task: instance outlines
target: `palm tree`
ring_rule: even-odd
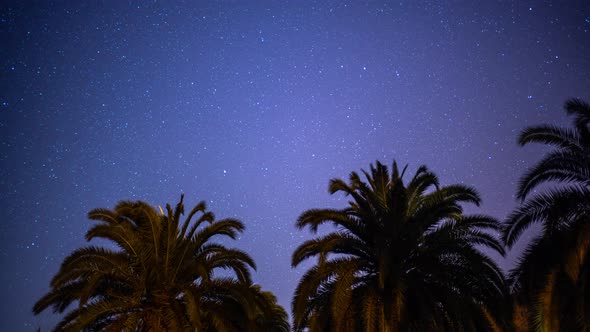
[[[590,105],[578,99],[571,99],[565,103],[566,114],[573,116],[573,130],[550,125],[529,127],[522,132],[519,138],[519,144],[540,143],[551,145],[555,148],[525,174],[518,186],[518,197],[524,203],[508,217],[504,227],[503,239],[509,249],[519,240],[524,230],[536,222],[542,226],[541,234],[529,244],[517,265],[509,274],[509,284],[520,306],[529,307],[528,326],[534,327],[539,331],[590,331],[590,304],[586,299],[590,299],[590,261],[590,223],[590,132],[588,125],[590,118]],[[532,191],[542,185],[551,183],[558,184],[557,188],[547,189],[530,197]]]
[[[406,186],[403,181],[404,169],[401,174],[395,161],[390,175],[387,167],[378,162],[375,166],[371,165],[370,173],[363,171],[366,182],[354,171],[350,176],[350,185],[339,179],[330,180],[329,193],[343,192],[352,199],[346,209],[312,209],[302,214],[297,223],[298,228],[308,227],[314,235],[322,224],[331,223],[337,227],[335,231],[303,243],[293,254],[292,264],[294,268],[309,257],[318,257],[317,263],[303,275],[296,289],[293,302],[294,327],[296,331],[428,331],[487,331],[500,329],[503,323],[500,319],[505,298],[503,274],[495,263],[475,247],[489,248],[503,254],[503,247],[491,233],[501,228],[495,219],[481,215],[467,216],[463,214],[462,203],[480,204],[480,197],[474,189],[460,185],[440,187],[436,176],[422,165]]]
[[[249,255],[240,250],[227,248],[212,241],[213,237],[224,236],[234,239],[245,227],[240,221],[233,219],[215,220],[213,214],[206,210],[205,203],[201,202],[191,210],[184,222],[179,222],[184,211],[183,195],[181,199],[174,210],[167,204],[166,215],[161,207],[159,212],[146,203],[123,201],[116,205],[115,210],[96,209],[89,212],[89,218],[99,222],[86,233],[86,239],[102,238],[114,243],[119,248],[89,246],[76,250],[64,260],[59,271],[51,282],[51,290],[35,304],[33,311],[37,314],[51,306],[55,312],[63,312],[76,300],[79,305],[66,314],[56,327],[55,331],[93,331],[97,330],[128,331],[243,331],[242,326],[236,326],[235,312],[254,311],[257,307],[255,294],[252,290],[250,268],[255,268],[255,263]],[[234,277],[217,277],[214,272],[220,269],[233,270]],[[260,319],[261,314],[241,319],[241,323],[250,319]],[[198,215],[195,222],[190,221]]]

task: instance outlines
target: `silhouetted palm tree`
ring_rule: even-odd
[[[503,274],[492,260],[477,250],[476,246],[486,247],[503,254],[503,245],[489,232],[500,230],[499,223],[488,216],[464,216],[461,203],[480,204],[480,197],[474,189],[460,185],[439,187],[437,177],[422,165],[407,185],[402,182],[404,170],[400,173],[395,162],[390,176],[387,167],[378,162],[370,173],[364,172],[366,183],[354,171],[350,176],[350,185],[337,178],[330,181],[329,193],[343,192],[353,198],[346,209],[313,209],[302,214],[297,223],[298,228],[309,227],[314,234],[322,224],[331,223],[337,227],[335,231],[304,243],[294,251],[292,263],[294,267],[309,257],[318,257],[318,262],[305,273],[297,286],[293,302],[294,327],[296,331],[377,331],[482,331],[499,329],[503,323],[498,319],[505,298]]]
[[[509,282],[518,302],[517,307],[528,307],[528,317],[522,318],[529,320],[524,325],[539,331],[590,331],[590,325],[590,276],[589,272],[590,232],[590,133],[588,126],[590,119],[590,106],[581,100],[571,99],[565,103],[566,113],[574,117],[574,129],[568,129],[550,125],[535,126],[525,129],[519,137],[520,146],[530,143],[541,143],[554,146],[553,150],[524,175],[519,184],[518,196],[524,203],[509,216],[503,231],[503,238],[508,248],[512,247],[520,237],[523,231],[533,224],[540,223],[542,227],[541,234],[529,244],[517,265],[510,273]],[[546,190],[529,198],[531,191],[546,183],[554,183],[560,185],[555,188]]]
[[[245,228],[240,221],[232,219],[215,221],[212,213],[207,211],[204,201],[195,206],[181,225],[180,218],[184,214],[183,195],[174,210],[167,204],[166,213],[160,208],[161,215],[151,206],[143,202],[121,201],[113,211],[105,209],[95,209],[89,213],[89,218],[100,222],[87,232],[85,239],[102,238],[117,244],[119,251],[104,247],[90,246],[76,250],[64,260],[60,269],[51,282],[51,291],[36,303],[33,310],[37,314],[52,305],[55,312],[63,312],[73,303],[77,301],[78,305],[66,315],[56,327],[56,331],[108,330],[117,331],[243,331],[244,327],[234,323],[244,324],[250,319],[267,319],[279,321],[284,325],[284,317],[276,316],[264,317],[264,307],[277,305],[270,296],[268,305],[261,300],[251,285],[250,268],[255,268],[255,264],[251,257],[242,251],[225,247],[212,241],[213,237],[220,235],[234,239]],[[236,277],[216,277],[214,272],[219,269],[230,269]],[[250,316],[235,318],[247,310],[251,312]],[[199,214],[195,222],[190,221]]]

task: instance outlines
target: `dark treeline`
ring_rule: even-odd
[[[332,179],[329,185],[330,194],[344,193],[350,201],[344,209],[314,209],[304,212],[297,221],[297,227],[315,232],[326,223],[333,231],[302,243],[292,255],[293,268],[309,258],[317,262],[299,280],[292,302],[292,322],[273,294],[252,283],[251,271],[257,267],[248,253],[214,242],[220,237],[236,238],[245,228],[241,221],[233,219],[216,220],[202,201],[185,215],[183,196],[175,207],[155,208],[143,202],[122,201],[112,210],[95,208],[88,217],[96,222],[86,234],[86,239],[103,238],[116,244],[117,250],[95,246],[82,247],[66,257],[50,285],[52,289],[33,306],[35,315],[50,307],[56,312],[64,314],[55,331],[386,331],[590,331],[590,129],[590,105],[574,98],[565,103],[566,114],[574,121],[571,128],[542,125],[525,129],[518,139],[519,144],[540,143],[553,147],[538,163],[524,174],[516,190],[521,205],[503,221],[484,215],[465,215],[464,204],[480,205],[480,196],[474,188],[461,185],[440,186],[437,175],[423,165],[411,176],[394,162],[391,168],[377,161],[368,171],[352,172],[348,180]],[[484,253],[491,250],[505,256],[528,227],[536,223],[541,225],[541,233],[529,243],[519,261],[507,275]],[[231,270],[231,276],[220,277],[214,272],[219,269]]]

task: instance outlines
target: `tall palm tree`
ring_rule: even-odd
[[[304,243],[295,250],[292,261],[293,268],[308,258],[317,257],[317,263],[303,275],[296,289],[293,302],[294,327],[296,331],[416,331],[487,331],[500,329],[503,323],[500,318],[506,296],[502,272],[494,262],[476,248],[482,246],[503,254],[503,245],[490,233],[501,229],[496,219],[480,215],[468,216],[463,214],[462,203],[480,204],[480,197],[474,189],[460,185],[439,187],[438,177],[422,165],[406,186],[403,181],[405,167],[401,174],[395,161],[390,175],[387,167],[378,162],[375,166],[371,165],[370,173],[363,171],[366,182],[355,172],[351,173],[349,185],[339,179],[330,180],[329,193],[343,192],[352,199],[346,209],[312,209],[302,214],[297,223],[298,228],[308,227],[314,234],[322,224],[332,223],[336,230]]]
[[[51,290],[35,304],[33,311],[36,315],[51,305],[55,312],[63,312],[77,301],[78,305],[64,316],[55,328],[56,331],[92,331],[96,330],[133,331],[243,331],[243,326],[236,326],[236,312],[252,311],[257,308],[256,292],[252,292],[250,269],[256,266],[251,257],[241,250],[228,248],[212,241],[215,236],[224,236],[234,239],[245,227],[240,221],[233,219],[215,220],[213,214],[206,210],[205,203],[201,202],[191,210],[182,224],[181,217],[184,212],[183,195],[181,199],[174,210],[167,204],[165,213],[160,207],[160,213],[147,203],[123,201],[116,205],[115,210],[96,209],[89,212],[89,218],[99,222],[86,233],[86,239],[103,238],[115,244],[118,248],[89,246],[76,250],[64,260],[60,269],[51,282]],[[233,270],[234,277],[217,277],[214,272],[220,269]],[[261,319],[260,315],[252,314],[240,322],[250,319]],[[190,221],[198,215],[195,222]]]
[[[519,137],[519,144],[540,143],[554,146],[553,150],[526,173],[519,183],[517,195],[523,204],[508,217],[504,227],[503,239],[509,249],[520,239],[524,230],[536,222],[542,226],[541,234],[529,244],[517,265],[510,273],[509,282],[513,292],[517,298],[520,306],[529,306],[528,326],[533,327],[538,331],[590,331],[590,279],[589,267],[590,251],[590,132],[588,126],[590,119],[590,106],[581,99],[569,99],[565,105],[566,114],[573,116],[573,130],[550,125],[545,125],[530,127],[524,130]],[[532,191],[546,184],[558,184],[554,189],[547,189],[530,197]]]

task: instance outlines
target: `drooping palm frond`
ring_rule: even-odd
[[[531,225],[537,223],[541,223],[545,232],[551,233],[558,229],[568,227],[569,224],[579,216],[590,212],[590,206],[588,204],[590,197],[590,187],[586,188],[577,186],[571,186],[561,189],[550,189],[543,193],[537,195],[526,201],[518,208],[509,215],[504,225],[503,240],[509,248],[513,246],[523,232]]]

